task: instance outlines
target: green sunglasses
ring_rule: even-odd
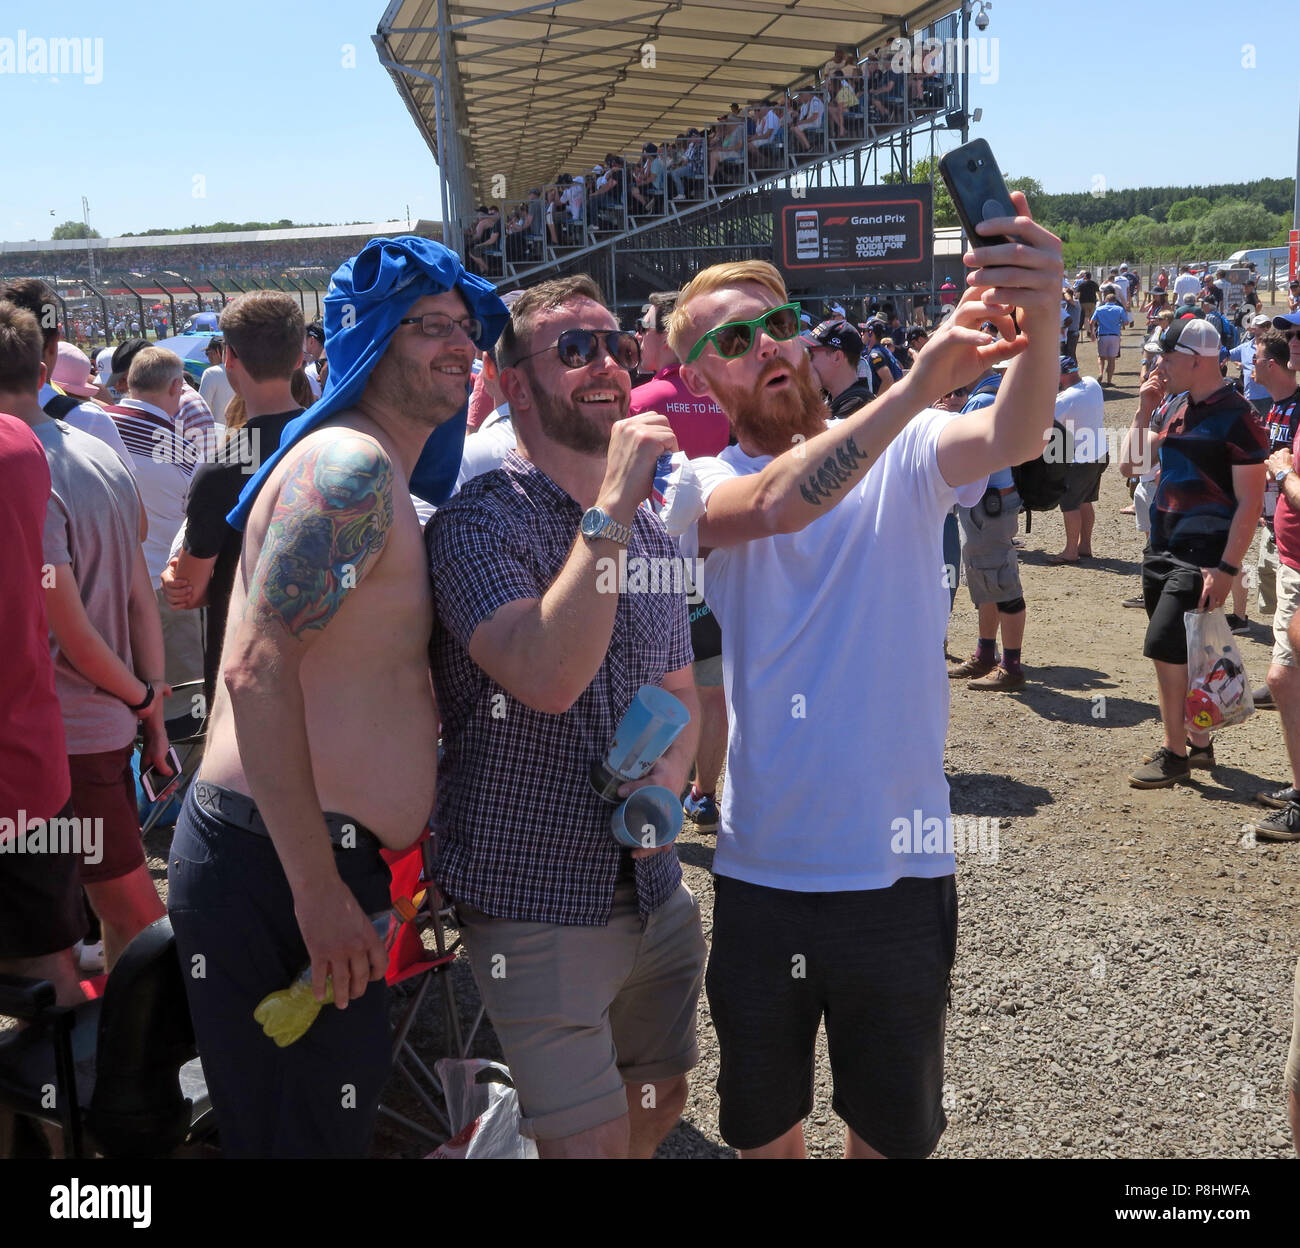
[[[797,336],[800,330],[801,305],[797,302],[790,302],[771,309],[753,320],[728,323],[707,332],[693,347],[685,362],[690,363],[697,359],[711,341],[721,358],[739,358],[747,353],[755,341],[759,327],[775,341],[787,341]]]

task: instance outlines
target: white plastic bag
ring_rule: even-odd
[[[537,1159],[536,1142],[520,1135],[520,1113],[517,1095],[505,1065],[483,1059],[444,1059],[435,1062],[435,1070],[444,1092],[453,1136],[428,1156],[435,1159]]]
[[[1188,689],[1185,700],[1185,724],[1189,732],[1212,733],[1223,727],[1243,722],[1254,712],[1251,685],[1222,607],[1210,612],[1184,612],[1188,657]]]

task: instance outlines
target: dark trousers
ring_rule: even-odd
[[[271,839],[225,823],[197,805],[190,790],[178,820],[169,858],[169,907],[200,1054],[218,1124],[223,1155],[228,1157],[355,1158],[367,1156],[380,1094],[391,1064],[385,983],[376,981],[344,1010],[326,1004],[304,1037],[281,1050],[262,1030],[252,1014],[264,996],[289,986],[309,961],[295,916],[292,895]],[[367,915],[390,907],[390,872],[373,844],[334,850],[336,867]]]

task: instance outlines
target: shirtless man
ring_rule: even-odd
[[[355,402],[299,436],[265,478],[248,515],[204,761],[185,804],[170,854],[169,899],[199,1044],[226,1156],[364,1156],[389,1062],[383,945],[368,917],[389,911],[390,874],[379,850],[405,848],[424,831],[434,799],[437,718],[425,651],[433,617],[419,523],[405,485],[430,433],[463,407],[480,325],[469,317],[466,298],[454,287],[407,304]],[[288,986],[309,962],[317,1001],[331,976],[335,1008],[325,1008],[302,1038],[283,1050],[264,1034],[252,1013],[264,995]]]

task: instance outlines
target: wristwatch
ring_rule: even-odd
[[[1222,560],[1217,564],[1217,570],[1235,578],[1241,569]]]
[[[1291,474],[1294,470],[1293,468],[1284,468],[1277,471],[1274,475],[1274,480],[1279,487],[1282,485],[1286,477]]]
[[[580,531],[583,537],[590,542],[603,538],[608,538],[626,547],[629,543],[633,532],[631,527],[616,521],[601,508],[593,506],[583,513],[580,525]]]

